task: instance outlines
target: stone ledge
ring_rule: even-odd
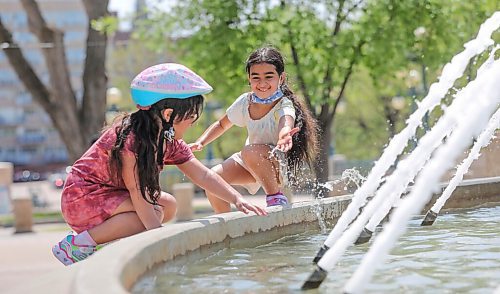
[[[202,247],[226,243],[247,236],[258,234],[261,241],[256,243],[263,243],[265,239],[270,240],[277,239],[289,231],[277,232],[276,228],[292,226],[296,224],[317,222],[317,217],[313,210],[315,205],[322,208],[322,217],[326,219],[338,218],[350,201],[350,195],[320,200],[295,203],[286,208],[276,207],[268,208],[268,216],[246,215],[240,212],[233,212],[211,216],[182,223],[170,224],[164,227],[139,234],[119,241],[104,248],[87,260],[80,263],[78,271],[73,288],[74,293],[93,293],[97,291],[105,293],[127,293],[140,276],[156,264],[170,260],[177,256],[184,255],[197,250]],[[260,236],[267,232],[269,236]]]

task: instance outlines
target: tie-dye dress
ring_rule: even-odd
[[[100,138],[90,147],[85,154],[73,164],[71,171],[66,180],[65,186],[62,192],[61,207],[62,213],[69,226],[77,233],[87,230],[103,222],[110,217],[113,213],[124,200],[130,197],[129,191],[127,189],[121,176],[111,176],[108,164],[110,151],[114,144],[116,139],[114,128],[110,128],[102,134]],[[184,163],[195,157],[187,144],[182,140],[174,140],[171,144],[167,144],[163,162],[166,165],[175,165]],[[126,142],[122,152],[132,154],[134,154],[133,147],[134,135],[130,134]]]

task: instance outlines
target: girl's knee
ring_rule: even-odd
[[[158,202],[163,206],[166,206],[171,205],[176,206],[176,198],[172,195],[162,191],[161,193],[161,197],[160,197]]]
[[[170,220],[175,216],[177,209],[177,205],[175,197],[167,193],[163,192],[162,191],[161,196],[159,203],[161,204],[162,208],[163,218],[162,216],[163,222],[165,222]]]

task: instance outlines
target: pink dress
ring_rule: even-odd
[[[108,166],[109,154],[111,149],[115,142],[116,136],[114,128],[110,128],[104,132],[98,140],[89,148],[85,154],[73,164],[71,171],[68,176],[62,194],[61,207],[63,216],[68,224],[75,232],[79,233],[100,224],[110,217],[113,213],[123,201],[130,197],[129,191],[127,189],[121,176],[116,178],[111,176]],[[184,163],[195,157],[187,144],[182,140],[174,140],[172,143],[168,144],[164,156],[163,163],[169,165],[176,165]],[[134,135],[130,133],[122,151],[134,155],[133,146]]]

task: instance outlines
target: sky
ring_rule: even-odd
[[[130,19],[134,12],[136,3],[136,0],[110,0],[108,6],[108,11],[115,11],[118,13],[118,17],[121,19],[120,28],[122,29],[126,29],[130,28],[130,21],[126,21],[128,17]],[[168,10],[169,7],[175,4],[178,0],[146,0],[147,3],[163,9]]]
[[[121,19],[120,22],[119,28],[122,30],[126,30],[130,29],[131,26],[130,21],[123,20],[131,16],[134,11],[136,2],[136,0],[110,0],[108,6],[108,10],[111,12],[115,12],[115,10],[118,14],[118,18]]]
[[[125,17],[133,12],[134,10],[136,0],[109,0],[108,10],[113,11],[117,11],[120,18]]]

